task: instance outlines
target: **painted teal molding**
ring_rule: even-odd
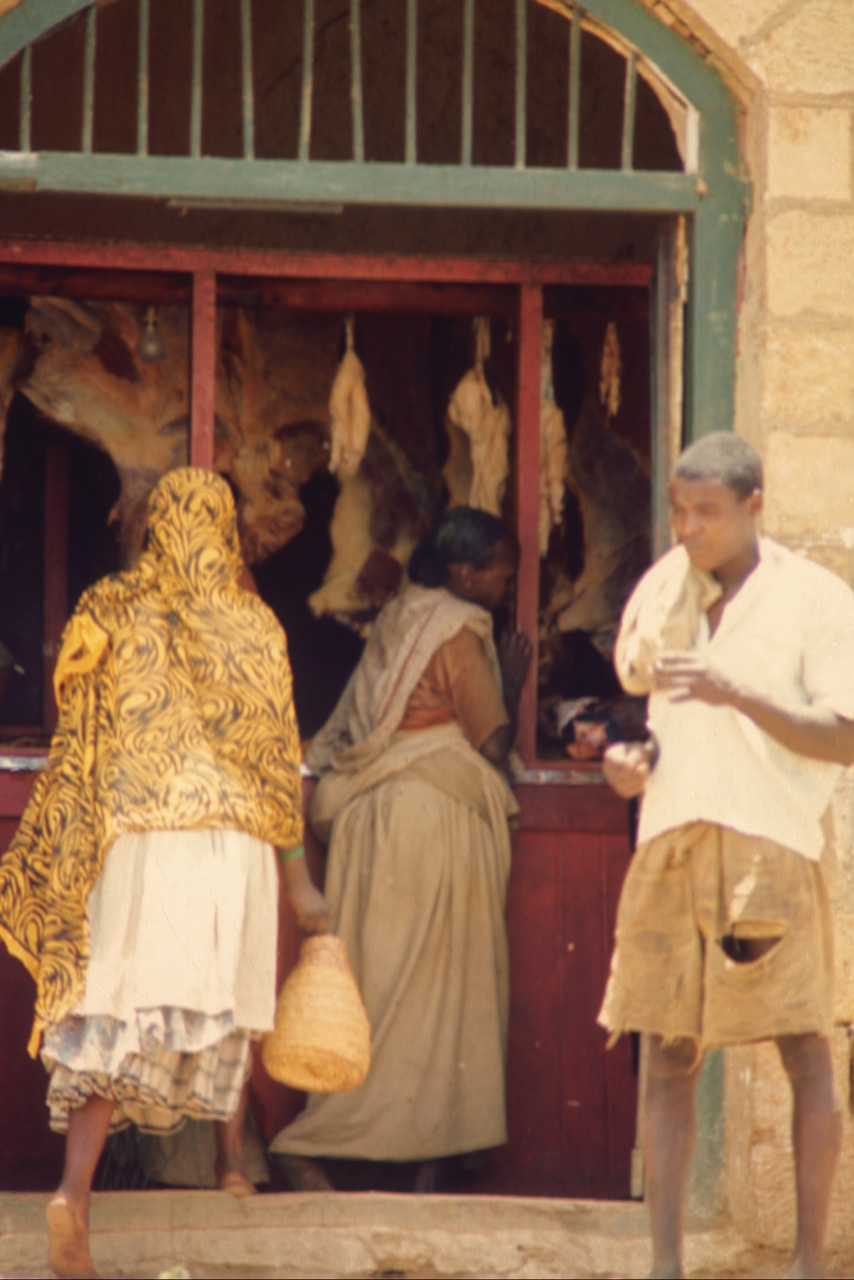
[[[539,169],[518,170],[509,167],[418,165],[343,162],[256,160],[124,155],[54,152],[28,153],[0,152],[0,189],[37,190],[185,199],[347,203],[447,207],[487,206],[494,208],[587,210],[692,213],[701,205],[695,176],[672,172]]]

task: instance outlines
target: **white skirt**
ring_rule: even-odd
[[[72,1012],[45,1033],[41,1055],[51,1075],[48,1093],[52,1128],[65,1131],[69,1112],[95,1093],[115,1101],[111,1127],[115,1130],[133,1122],[146,1131],[172,1132],[188,1117],[222,1120],[233,1115],[250,1065],[249,1042],[274,1026],[278,882],[274,849],[242,831],[217,830],[125,834],[117,839],[105,858],[104,868],[88,900],[91,942],[85,993]]]

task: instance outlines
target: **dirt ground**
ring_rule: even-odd
[[[157,1276],[173,1280],[294,1280],[298,1273],[284,1269],[241,1267],[210,1267],[196,1269],[174,1261],[166,1261],[161,1272],[128,1270],[113,1272],[114,1280],[153,1280]],[[736,1269],[693,1271],[688,1273],[688,1280],[772,1280],[786,1276],[787,1252],[769,1249],[757,1249],[744,1254]],[[358,1280],[506,1280],[494,1272],[450,1274],[430,1269],[365,1272]],[[845,1280],[854,1275],[854,1249],[829,1258],[827,1280]],[[45,1270],[9,1271],[0,1273],[1,1280],[51,1280],[54,1273]],[[575,1272],[565,1280],[618,1280],[616,1273],[591,1272],[587,1273]],[[331,1271],[327,1276],[315,1276],[312,1280],[336,1280]]]

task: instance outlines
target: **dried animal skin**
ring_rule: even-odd
[[[307,600],[315,617],[329,615],[365,636],[370,633],[372,618],[384,601],[367,596],[362,588],[362,577],[365,567],[378,550],[371,535],[373,497],[370,484],[361,473],[343,482],[334,508],[329,530],[332,547],[332,557],[322,584]],[[384,559],[397,562],[401,569],[391,594],[395,592],[419,537],[402,529]]]
[[[500,515],[509,472],[508,445],[511,428],[510,413],[499,395],[495,400],[484,373],[483,362],[488,350],[488,323],[480,319],[477,338],[478,351],[474,367],[463,376],[451,396],[447,411],[445,424],[451,446],[449,456],[442,473],[449,493],[449,507],[467,505]]]
[[[390,493],[377,493],[372,467],[363,464],[370,443],[372,447],[371,459],[375,461],[378,449],[388,452],[389,444],[381,430],[373,422],[366,389],[364,368],[353,348],[353,318],[346,323],[346,350],[334,378],[329,400],[331,427],[331,450],[329,468],[338,478],[339,490],[329,527],[332,555],[321,585],[307,600],[315,616],[329,615],[367,635],[370,627],[364,616],[374,606],[372,596],[361,591],[361,574],[376,549],[377,501],[391,508]],[[413,543],[407,546],[387,546],[388,559],[398,559],[401,572],[411,553]]]
[[[411,465],[405,453],[389,439],[378,425],[373,423],[365,453],[357,474],[342,481],[329,528],[333,554],[322,584],[307,600],[315,616],[329,615],[367,636],[372,620],[384,600],[375,594],[385,583],[389,595],[395,592],[414,548],[427,529],[427,516],[415,498]],[[394,561],[401,569],[394,575]]]
[[[621,402],[621,377],[622,373],[621,350],[615,322],[609,322],[606,328],[600,367],[600,402],[606,412],[606,420],[615,417],[619,411]]]
[[[582,630],[590,633],[596,643],[600,635],[603,651],[609,651],[620,614],[632,588],[649,563],[649,477],[642,462],[629,445],[607,428],[594,402],[588,398],[575,425],[569,447],[567,485],[578,502],[584,530],[584,567],[572,586],[572,599],[557,615],[558,631]]]
[[[541,402],[540,433],[540,492],[539,515],[539,541],[540,555],[544,557],[548,550],[549,534],[562,520],[567,462],[567,442],[563,413],[551,397]]]
[[[329,451],[327,409],[329,383],[334,374],[337,322],[330,317],[288,317],[281,313],[225,308],[219,326],[219,356],[216,368],[216,424],[215,469],[232,477],[239,491],[239,523],[243,553],[250,563],[261,563],[302,530],[305,514],[299,491],[315,472],[328,465]]]
[[[22,334],[16,330],[0,330],[0,476],[2,476],[5,427],[9,408],[16,389],[15,381],[18,368],[22,360],[25,348]]]
[[[118,523],[123,554],[129,561],[144,529],[145,498],[160,474],[187,461],[189,414],[188,409],[189,315],[186,307],[162,306],[157,317],[165,354],[158,361],[141,361],[136,350],[141,330],[139,309],[123,304],[90,304],[50,298],[33,298],[26,317],[24,334],[16,335],[29,357],[15,362],[10,351],[11,387],[6,386],[8,331],[0,331],[0,435],[10,399],[16,388],[53,422],[102,449],[113,460],[121,485],[121,495],[110,517]],[[330,317],[291,317],[226,307],[218,318],[215,467],[237,483],[242,546],[247,559],[257,563],[288,542],[301,528],[305,517],[298,490],[328,459],[327,420],[328,387],[334,374],[337,322]]]
[[[329,409],[331,424],[331,450],[329,468],[342,481],[355,476],[365,452],[371,424],[371,412],[366,389],[364,368],[353,348],[352,323],[347,324],[347,348],[335,376],[330,394]]]
[[[332,557],[320,588],[309,596],[308,604],[316,617],[328,614],[341,619],[364,608],[364,602],[357,592],[356,585],[358,574],[373,547],[370,532],[370,488],[361,476],[347,477],[342,483],[335,504],[329,530],[332,547]]]
[[[112,459],[122,487],[108,522],[118,524],[123,561],[130,564],[142,548],[147,494],[161,474],[187,462],[189,416],[187,374],[189,355],[188,324],[184,307],[161,308],[159,327],[165,350],[164,359],[152,362],[141,361],[135,353],[140,333],[139,318],[131,307],[116,303],[92,305],[62,299],[32,298],[25,319],[25,335],[35,355],[30,372],[19,382],[19,390],[42,414],[72,434],[100,448]]]
[[[547,555],[550,531],[562,520],[567,466],[567,437],[563,413],[555,402],[552,381],[552,349],[554,322],[546,322],[543,326],[542,370],[541,378],[540,449],[539,533],[539,548],[541,557]]]

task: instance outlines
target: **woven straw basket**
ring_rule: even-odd
[[[370,1026],[359,991],[350,967],[344,942],[333,934],[306,937],[302,945],[298,962],[281,989],[278,1000],[274,1029],[263,1041],[261,1053],[263,1065],[271,1077],[294,1088],[311,1092],[341,1092],[355,1088],[363,1082],[370,1064]]]

